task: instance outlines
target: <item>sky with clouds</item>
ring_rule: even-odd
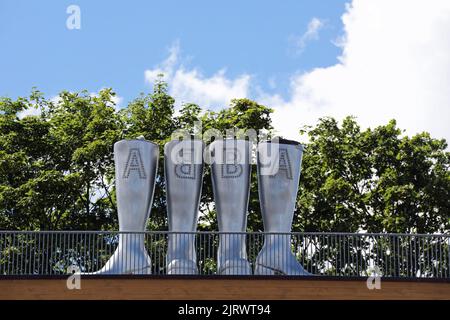
[[[165,74],[171,94],[176,98],[178,106],[185,102],[192,102],[211,109],[219,109],[227,106],[232,98],[248,97],[273,108],[274,125],[280,134],[295,139],[301,126],[314,124],[321,116],[333,116],[339,119],[353,114],[364,127],[380,125],[395,118],[408,135],[427,130],[435,137],[450,139],[450,0],[382,0],[316,1],[310,0],[264,1],[145,1],[40,1],[0,0],[0,95],[14,97],[27,95],[34,85],[51,98],[62,90],[87,90],[93,93],[104,87],[111,87],[117,92],[119,105],[124,106],[141,92],[149,92],[156,75],[161,72]],[[81,30],[70,30],[66,28],[67,7],[73,3],[81,9]]]

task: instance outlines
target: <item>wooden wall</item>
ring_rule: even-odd
[[[0,278],[0,299],[146,299],[158,300],[189,299],[204,299],[208,300],[221,299],[244,300],[285,299],[428,299],[450,299],[450,281],[404,281],[381,279],[381,290],[368,290],[365,278],[344,280],[340,279],[292,278],[285,279],[281,278],[211,278],[167,277],[163,278],[151,277],[101,277],[81,276],[81,290],[68,290],[66,284],[66,278],[10,278],[6,277]]]

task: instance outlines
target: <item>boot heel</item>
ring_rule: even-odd
[[[275,271],[274,270],[261,265],[257,264],[255,270],[255,275],[275,275]]]

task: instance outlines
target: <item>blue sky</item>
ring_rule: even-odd
[[[340,17],[345,9],[345,1],[315,1],[311,0],[271,1],[51,1],[34,1],[0,0],[0,41],[2,48],[0,56],[0,95],[14,97],[28,94],[34,85],[48,95],[53,96],[63,89],[74,90],[86,89],[93,92],[103,87],[113,87],[125,102],[150,89],[144,78],[144,70],[152,68],[166,58],[168,49],[178,40],[182,62],[187,67],[194,65],[207,77],[220,69],[225,68],[227,75],[232,78],[242,73],[251,74],[254,80],[262,89],[270,91],[269,79],[277,84],[277,90],[285,95],[290,76],[295,72],[301,72],[312,68],[334,64],[340,51],[332,42],[343,32]],[[295,52],[294,40],[306,32],[309,21],[315,16],[324,22],[319,39],[311,40],[301,54]],[[81,8],[81,30],[66,29],[66,8],[73,3]]]
[[[280,134],[296,140],[300,128],[305,125],[315,125],[319,117],[330,116],[340,120],[349,115],[356,116],[362,127],[375,127],[395,118],[400,128],[410,135],[424,131],[430,132],[433,137],[450,139],[450,43],[448,35],[450,28],[450,0],[360,0],[210,1],[87,1],[83,0],[59,1],[42,0],[38,1],[0,0],[0,96],[26,96],[34,85],[51,98],[63,90],[77,91],[84,89],[94,93],[105,87],[111,87],[119,94],[118,104],[121,108],[142,92],[150,92],[152,82],[159,71],[165,72],[170,94],[176,98],[178,106],[184,102],[194,102],[205,108],[214,109],[226,107],[232,98],[248,97],[274,109],[273,124]],[[81,11],[81,30],[69,30],[66,26],[68,5],[78,5]]]

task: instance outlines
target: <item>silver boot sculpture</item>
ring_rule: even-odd
[[[303,149],[301,145],[295,141],[279,140],[259,143],[257,152],[258,182],[259,196],[265,232],[278,234],[266,234],[263,247],[256,260],[255,274],[262,275],[272,275],[276,274],[291,275],[308,275],[291,251],[291,236],[288,234],[291,230],[296,201],[301,168]]]
[[[203,173],[203,159],[204,143],[200,140],[189,139],[185,140],[173,140],[167,143],[164,150],[165,162],[165,174],[167,201],[167,209],[169,229],[170,233],[168,237],[167,270],[167,274],[197,274],[198,272],[195,245],[195,233],[197,226],[198,214],[202,183]]]
[[[96,274],[151,274],[151,260],[145,247],[145,232],[146,223],[149,217],[154,194],[155,178],[157,170],[159,150],[158,145],[148,141],[142,140],[121,140],[114,144],[114,152],[116,187],[117,205],[119,221],[119,243],[114,253],[101,270],[94,273]]]
[[[218,224],[220,233],[219,238],[218,261],[218,273],[225,275],[251,275],[251,268],[247,258],[245,238],[245,234],[235,234],[245,232],[247,223],[247,213],[249,197],[250,185],[251,164],[250,159],[251,151],[249,142],[245,140],[224,139],[226,140],[216,140],[210,145],[212,160],[211,167],[213,191],[217,212]]]

